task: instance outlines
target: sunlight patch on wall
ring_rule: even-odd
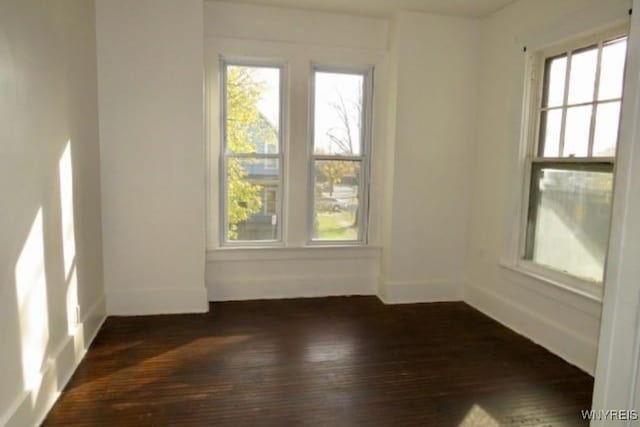
[[[68,334],[73,336],[80,321],[79,317],[77,273],[75,229],[73,189],[73,175],[71,149],[71,141],[68,140],[59,161],[59,175],[62,239],[64,270],[67,288],[66,295],[66,306],[67,312]]]
[[[71,144],[68,140],[65,149],[59,161],[60,196],[63,246],[64,266],[65,278],[69,281],[71,269],[74,263],[76,253],[75,232],[73,197],[73,177],[71,155]]]
[[[74,265],[67,283],[66,302],[68,329],[68,334],[72,336],[75,335],[76,329],[80,319],[78,319],[79,315],[78,310],[78,297],[77,274],[76,269]]]
[[[42,370],[49,339],[48,308],[42,213],[41,207],[36,215],[16,265],[15,270],[15,276],[21,333],[23,374],[25,390],[32,391],[32,400],[35,401],[42,379]]]

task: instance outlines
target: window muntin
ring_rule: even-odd
[[[603,276],[611,210],[613,172],[618,134],[627,37],[606,40],[544,59],[542,67],[543,75],[540,102],[534,111],[539,123],[534,157],[528,159],[531,170],[524,259],[587,281],[602,282]]]
[[[310,166],[312,195],[311,212],[311,241],[316,243],[327,242],[363,242],[365,238],[367,210],[368,166],[368,114],[370,98],[370,72],[362,73],[337,71],[329,69],[314,69],[313,74],[313,122],[311,168]]]
[[[281,118],[283,114],[282,92],[282,71],[280,67],[223,62],[223,109],[222,180],[222,244],[240,243],[244,244],[278,242],[281,238],[281,223],[283,178],[282,169],[283,164]]]

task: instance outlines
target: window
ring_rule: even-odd
[[[599,42],[551,55],[541,55],[540,72],[543,76],[532,119],[537,123],[532,153],[529,157],[530,182],[524,258],[536,264],[591,282],[602,282],[608,241],[612,196],[613,174],[620,116],[627,40],[626,35],[604,39]]]
[[[313,116],[312,149],[310,171],[312,188],[310,216],[311,242],[362,242],[366,240],[366,233],[368,178],[368,152],[371,72],[358,73],[324,69],[313,69]]]
[[[307,244],[339,244],[358,245],[367,243],[368,202],[370,147],[370,122],[372,95],[373,69],[363,68],[337,69],[294,63],[288,65],[295,73],[310,72],[310,78],[306,84],[302,80],[291,86],[292,99],[287,98],[285,66],[262,60],[235,60],[224,59],[220,62],[221,138],[218,166],[220,179],[218,200],[220,211],[218,225],[221,246],[295,246]],[[294,121],[289,121],[285,107],[290,101],[295,105],[308,92],[312,101],[293,115]],[[283,215],[291,219],[290,223],[283,221]],[[291,146],[290,154],[283,149]],[[302,137],[306,131],[309,139]]]
[[[281,100],[282,72],[281,67],[248,65],[224,62],[222,76],[223,120],[223,138],[221,162],[222,204],[222,233],[223,244],[281,241],[282,194],[283,182],[282,123],[283,109]]]

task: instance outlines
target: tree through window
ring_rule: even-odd
[[[223,237],[225,242],[275,241],[280,239],[280,223],[282,174],[281,125],[281,102],[280,98],[281,76],[281,68],[225,63],[223,69],[224,128],[222,177],[224,200],[223,216],[224,220]]]
[[[314,70],[314,105],[312,173],[313,191],[312,222],[312,241],[362,241],[364,237],[364,223],[366,219],[367,159],[367,109],[370,96],[368,92],[369,73],[336,72],[331,70]]]

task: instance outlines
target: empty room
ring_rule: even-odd
[[[0,0],[0,427],[65,426],[561,426],[640,426],[640,0]]]

